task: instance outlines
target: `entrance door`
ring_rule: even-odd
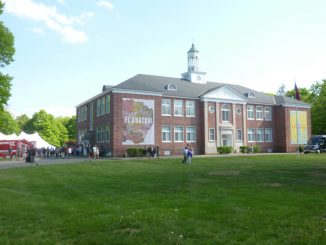
[[[232,146],[232,134],[229,133],[225,134],[222,132],[221,139],[222,137],[222,146]]]

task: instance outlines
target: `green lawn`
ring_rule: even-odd
[[[208,158],[194,158],[192,165],[180,164],[181,159],[143,160],[113,160],[75,164],[65,164],[0,170],[0,244],[228,244],[326,244],[326,154],[311,154],[298,157],[294,155],[251,156]]]

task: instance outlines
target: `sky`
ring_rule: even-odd
[[[326,80],[326,0],[320,0],[171,0],[109,0],[0,0],[6,4],[0,19],[10,30],[15,37],[15,61],[0,71],[13,76],[11,94],[7,109],[15,116],[26,114],[30,117],[35,113],[42,109],[55,116],[74,116],[78,104],[100,93],[103,85],[116,85],[138,74],[146,74],[181,78],[182,73],[187,71],[187,53],[193,42],[199,51],[199,70],[207,73],[208,81],[237,84],[268,93],[275,93],[283,83],[288,91],[293,89],[295,81],[299,88],[308,88],[317,81]]]

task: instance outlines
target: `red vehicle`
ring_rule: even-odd
[[[24,150],[30,147],[31,147],[31,143],[25,140],[0,140],[0,157],[5,158],[7,157],[11,159],[17,155],[17,148],[21,149],[21,152],[23,153],[22,150]],[[21,154],[22,157],[23,155],[23,154]]]

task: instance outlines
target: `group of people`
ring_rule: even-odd
[[[87,145],[86,149],[87,157],[87,158],[90,162],[92,157],[94,159],[99,159],[100,153],[99,147],[97,145],[91,146],[92,145]]]
[[[184,147],[183,152],[183,159],[181,163],[187,164],[191,164],[192,162],[193,151],[193,147],[188,144]]]
[[[147,158],[155,158],[155,157],[159,158],[160,156],[160,152],[159,145],[149,145],[146,149],[146,147],[144,148],[145,154]]]

